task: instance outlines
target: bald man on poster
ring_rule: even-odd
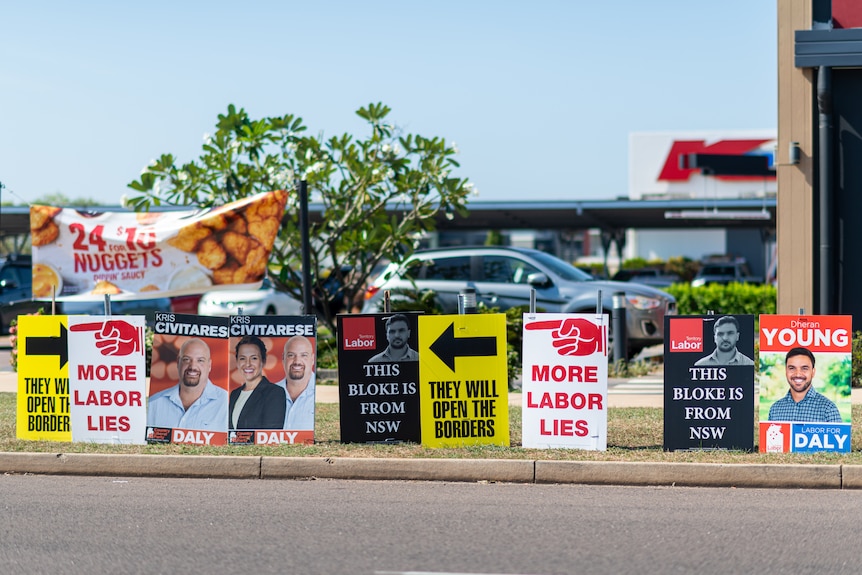
[[[306,337],[302,335],[295,335],[286,341],[282,356],[285,378],[275,383],[286,390],[286,410],[283,430],[314,430],[315,392],[315,368],[316,358],[312,342]]]
[[[147,412],[147,425],[152,427],[175,428],[199,430],[227,431],[228,421],[228,392],[209,381],[212,362],[209,345],[200,338],[190,338],[183,343],[179,351],[177,362],[179,380],[178,384],[157,393],[149,398]]]

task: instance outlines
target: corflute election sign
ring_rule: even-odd
[[[468,314],[462,315],[419,316],[420,391],[422,444],[431,447],[452,447],[470,445],[509,445],[507,356],[506,351],[506,316],[502,314]]]
[[[314,444],[314,430],[316,375],[316,316],[263,316],[231,315],[230,319],[229,386],[230,391],[228,412],[229,422],[228,443],[232,445],[249,445]]]
[[[72,441],[79,442],[134,444],[144,444],[146,420],[146,359],[144,333],[146,324],[144,316],[69,316],[69,374],[71,405]]]
[[[421,442],[419,388],[418,313],[393,313],[338,316],[338,357],[341,442]]]
[[[759,452],[850,452],[851,435],[852,315],[833,316],[760,315],[760,353]]]
[[[664,450],[691,450],[722,449],[753,450],[754,400],[754,332],[753,315],[706,315],[702,316],[669,316],[665,318],[664,411]]]
[[[522,447],[543,448],[576,448],[596,450],[605,450],[607,446],[607,431],[608,315],[582,314],[528,314],[523,315]]]
[[[18,329],[19,355],[16,429],[18,439],[71,442],[69,387],[68,316],[55,316],[28,315],[19,317]]]
[[[226,445],[228,432],[229,318],[157,312],[155,316],[153,347],[151,365],[150,392],[148,401],[146,439],[148,443],[167,443],[197,445]]]

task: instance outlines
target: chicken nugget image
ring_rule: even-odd
[[[30,207],[30,225],[32,230],[40,229],[47,224],[52,223],[54,218],[63,208],[41,205],[34,205]]]
[[[264,276],[268,262],[269,252],[262,246],[258,246],[250,250],[245,260],[241,269],[245,273],[241,281],[235,283],[250,283],[260,281]],[[235,276],[236,281],[241,279]]]
[[[59,236],[59,228],[56,223],[52,221],[49,221],[40,228],[31,230],[31,242],[32,246],[43,246],[54,242]]]
[[[218,242],[213,238],[208,237],[201,242],[198,246],[196,253],[197,258],[201,265],[209,269],[214,270],[222,267],[227,262],[227,254]]]
[[[246,213],[249,220],[255,219],[259,220],[262,219],[275,218],[280,220],[283,214],[287,196],[285,191],[279,190],[272,193],[260,200],[250,205]]]
[[[277,235],[281,224],[280,220],[276,218],[270,218],[262,220],[249,220],[249,233],[259,240],[263,245],[272,246]]]
[[[212,235],[212,230],[199,224],[185,226],[180,229],[177,235],[167,240],[169,244],[183,251],[190,252],[195,252],[202,241],[206,238]]]
[[[214,231],[218,232],[227,229],[229,223],[228,214],[223,212],[221,213],[215,213],[206,217],[200,221],[200,224]]]
[[[221,237],[221,244],[230,256],[234,259],[241,262],[245,261],[249,251],[253,244],[258,244],[255,240],[245,235],[230,231],[226,231]]]
[[[234,278],[237,272],[243,273],[238,262],[231,260],[219,269],[214,270],[212,275],[214,284],[223,285],[234,284]]]
[[[245,219],[242,216],[236,215],[230,221],[227,230],[243,235],[246,235],[248,232],[248,225]]]
[[[275,203],[279,206],[278,211],[275,215],[280,216],[283,211],[287,201],[288,193],[286,190],[280,189],[282,190],[275,190],[270,193],[269,200]]]

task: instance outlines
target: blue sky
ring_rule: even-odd
[[[708,2],[685,0],[549,1],[464,0],[408,1],[166,1],[128,2],[84,0],[77,2],[35,0],[0,3],[0,115],[0,181],[6,186],[2,199],[28,203],[53,192],[115,204],[147,163],[162,153],[172,153],[183,163],[199,156],[203,134],[212,131],[217,117],[232,103],[256,117],[291,113],[301,117],[312,133],[364,135],[364,124],[353,112],[367,103],[381,101],[394,109],[389,118],[407,131],[457,142],[461,175],[475,182],[481,200],[607,199],[627,194],[628,137],[631,132],[655,131],[775,129],[777,122],[776,0],[731,0]]]

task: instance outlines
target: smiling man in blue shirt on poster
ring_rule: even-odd
[[[152,427],[175,428],[198,430],[227,431],[228,425],[228,395],[225,390],[213,384],[209,379],[212,363],[209,346],[202,339],[192,338],[181,345],[177,362],[180,383],[153,395],[149,399],[147,413],[147,425]]]
[[[815,373],[815,358],[812,352],[806,348],[796,347],[787,352],[785,362],[785,372],[789,388],[788,393],[770,406],[768,421],[818,422],[841,423],[842,419],[839,411],[834,403],[829,399],[815,390],[812,384]]]

